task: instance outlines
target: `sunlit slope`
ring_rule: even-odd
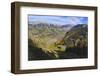
[[[60,51],[64,51],[65,49],[65,47],[61,46],[61,48],[58,48],[58,45],[57,47],[56,42],[62,38],[63,38],[63,37],[65,33],[65,31],[59,27],[57,27],[53,25],[41,24],[37,24],[39,25],[29,25],[29,29],[28,27],[29,33],[28,31],[29,35],[29,39],[31,39],[35,45],[39,48],[43,48],[41,49],[46,53],[54,53],[54,54],[57,58],[57,52]]]

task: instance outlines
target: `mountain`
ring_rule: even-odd
[[[44,22],[40,23],[30,24],[28,26],[28,43],[29,47],[28,45],[29,54],[28,57],[29,55],[29,60],[40,60],[53,59],[57,59],[62,58],[60,59],[72,58],[87,57],[87,51],[86,49],[88,45],[88,39],[87,41],[88,33],[88,28],[86,24],[81,24],[73,25],[69,24],[65,25],[59,25],[55,24],[43,23]],[[86,55],[80,54],[80,53],[79,51],[77,55],[77,51],[81,50],[84,51],[84,50],[81,49],[84,49],[85,47],[85,53],[84,54]],[[38,53],[38,57],[37,55]]]
[[[71,25],[59,25],[55,24],[43,23],[36,23],[38,24],[34,23],[36,24],[29,24],[28,27],[29,33],[30,31],[33,35],[37,35],[41,34],[43,37],[44,33],[46,36],[55,36],[53,37],[58,36],[56,37],[60,36],[58,37],[62,36],[60,37],[64,36],[65,32],[70,30],[72,27]]]
[[[47,57],[47,56],[48,54],[49,55],[48,57],[50,58],[52,58],[52,57],[49,57],[50,56],[54,56],[53,57],[54,58],[58,57],[57,52],[57,50],[60,50],[55,46],[55,42],[59,40],[60,39],[65,35],[66,31],[64,30],[65,26],[63,27],[60,26],[62,25],[52,24],[42,23],[39,23],[35,24],[29,24],[28,27],[28,37],[29,41],[28,39],[29,43],[29,52],[30,50],[29,55],[30,57],[28,58],[33,59],[31,55],[32,55],[32,49],[31,47],[35,48],[33,51],[34,51],[33,54],[35,51],[35,49],[40,52],[42,53],[40,54],[43,54]],[[35,55],[37,53],[36,51]],[[33,57],[35,58],[34,55]],[[61,50],[63,50],[62,48]],[[44,54],[47,54],[47,55],[46,55]]]
[[[68,24],[60,26],[60,28],[67,32],[68,31],[74,26],[76,26],[71,24]]]
[[[67,47],[79,46],[78,45],[78,41],[82,40],[85,47],[85,44],[87,47],[87,43],[88,39],[87,41],[88,37],[87,39],[88,35],[88,28],[86,24],[79,24],[73,27],[67,32],[66,33],[62,40],[63,40],[63,43],[67,45]]]

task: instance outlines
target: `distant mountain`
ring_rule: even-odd
[[[41,30],[45,31],[47,28],[49,30],[51,28],[56,28],[58,27],[53,24],[42,23],[39,23],[35,24],[29,24],[29,27],[28,25],[29,29],[33,29],[31,28],[38,30],[38,31]]]
[[[80,29],[87,28],[87,24],[78,24],[74,26],[71,30]]]
[[[60,28],[67,32],[68,31],[74,26],[76,25],[67,24],[65,25],[60,26]]]
[[[32,35],[36,35],[37,33],[37,35],[42,34],[40,35],[44,34],[50,36],[50,35],[54,35],[54,36],[59,34],[59,35],[65,32],[63,29],[63,27],[62,29],[59,25],[55,24],[51,24],[43,23],[39,23],[37,24],[29,24],[28,28],[29,30],[30,31],[34,34]]]
[[[53,29],[60,31],[65,31],[65,32],[70,30],[74,25],[69,24],[63,25],[53,24],[45,23],[41,22],[43,23],[37,23],[29,24],[28,28],[31,29],[33,28],[39,30],[39,29],[43,29],[43,30],[47,29],[52,31]],[[53,32],[54,32],[55,31],[53,31]]]
[[[67,24],[66,25],[62,25],[61,28],[65,28],[74,26],[75,25]]]

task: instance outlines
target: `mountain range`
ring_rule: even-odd
[[[80,24],[74,25],[70,24],[62,25],[53,24],[43,23],[37,23],[33,24],[28,24],[28,34],[29,44],[28,42],[29,46],[29,60],[37,60],[35,59],[40,60],[51,59],[68,58],[70,57],[71,58],[69,55],[71,54],[68,55],[69,57],[67,57],[66,51],[71,51],[67,49],[72,48],[70,49],[75,48],[81,48],[85,47],[86,49],[88,42],[87,44],[88,39],[87,41],[88,29],[87,24]],[[36,49],[40,52],[39,53],[40,57],[35,57],[35,54],[36,54],[35,51],[37,52]],[[83,54],[80,56],[85,57],[88,55],[83,55]],[[33,48],[37,48],[35,49],[36,50],[32,49],[32,46]],[[76,54],[74,55],[77,57],[79,57]],[[31,51],[30,49],[31,46]],[[41,51],[41,55],[40,54]],[[34,54],[32,54],[33,52]],[[87,54],[86,52],[85,54]],[[42,55],[42,57],[40,56]],[[72,52],[71,53],[72,55]]]

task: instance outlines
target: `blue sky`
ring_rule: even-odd
[[[84,17],[72,16],[50,16],[36,15],[28,15],[28,21],[29,23],[42,22],[56,24],[60,25],[71,24],[75,25],[80,24],[88,24],[88,17]]]

